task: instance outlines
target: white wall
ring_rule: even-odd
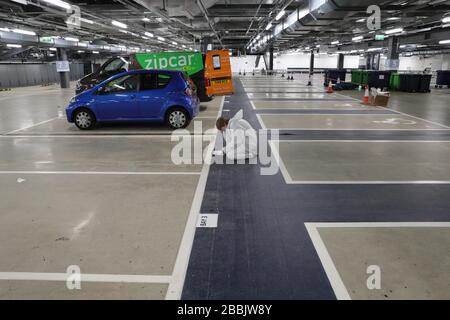
[[[448,70],[450,66],[450,57],[449,53],[444,55],[437,55],[425,58],[422,56],[400,57],[400,63],[399,70],[406,71],[423,70],[426,68],[431,68],[432,71],[441,70]]]
[[[305,54],[294,53],[292,54],[285,54],[274,56],[274,69],[301,68],[309,68],[310,60],[310,54]],[[248,73],[255,69],[265,69],[264,59],[261,57],[259,65],[255,67],[256,55],[246,55],[248,56],[235,57],[231,57],[231,62],[232,72],[236,73],[240,71],[243,72],[244,70]],[[332,56],[315,54],[315,68],[337,68],[338,55]],[[344,60],[344,68],[358,68],[358,56],[346,56]]]
[[[246,55],[248,56],[233,57],[235,56],[230,57],[231,67],[233,73],[244,72],[248,73],[257,68],[255,68],[256,55]],[[261,56],[259,67],[262,68],[264,67],[264,62],[262,57]]]
[[[438,55],[425,58],[420,56],[404,57],[400,57],[400,63],[399,70],[404,71],[412,71],[423,70],[426,68],[431,67],[432,71],[439,70],[450,70],[450,54],[446,54],[444,55]],[[301,68],[309,68],[310,58],[310,54],[291,53],[293,54],[288,54],[276,55],[274,58],[274,69]],[[259,65],[255,67],[256,55],[246,55],[248,56],[235,57],[231,57],[231,63],[232,71],[236,73],[246,71],[246,73],[250,72],[255,69],[263,69],[265,66],[263,58],[261,57]],[[315,54],[315,68],[336,68],[337,64],[338,56],[321,55]],[[344,61],[344,68],[358,68],[360,57],[357,55],[353,56],[345,56]],[[384,63],[386,58],[382,57],[380,60],[380,69],[384,69]],[[365,58],[361,58],[363,63],[365,66]]]

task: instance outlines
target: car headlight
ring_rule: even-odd
[[[69,103],[74,103],[76,100],[76,96],[72,97]]]

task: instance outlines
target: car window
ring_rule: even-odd
[[[171,80],[171,76],[164,74],[157,74],[157,84],[156,84],[158,89],[164,88],[170,81]]]
[[[122,58],[118,58],[111,61],[111,62],[104,67],[103,71],[106,72],[113,72],[118,71],[121,69],[123,69],[123,71],[127,71],[127,65],[128,67],[127,61]]]
[[[212,59],[213,61],[213,66],[214,70],[219,69],[221,69],[221,65],[220,56],[218,55],[213,55]]]
[[[141,77],[141,85],[140,90],[151,90],[156,88],[155,76],[156,75],[152,73],[148,73],[146,74],[142,74]]]
[[[114,92],[129,91],[136,91],[138,87],[139,80],[139,76],[137,75],[126,75],[124,76],[123,76],[113,80],[106,84],[104,91],[108,93]]]

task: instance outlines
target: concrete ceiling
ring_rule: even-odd
[[[415,37],[413,41],[420,41],[431,46],[435,49],[447,49],[449,45],[438,45],[439,39],[450,39],[450,28],[443,28],[442,18],[446,13],[450,14],[450,1],[442,0],[397,0],[393,1],[363,0],[230,0],[79,0],[67,1],[72,6],[69,10],[53,5],[47,0],[0,0],[0,28],[32,30],[39,36],[75,37],[82,41],[95,45],[122,45],[140,50],[181,50],[198,49],[201,39],[210,38],[216,48],[221,47],[244,51],[262,52],[271,46],[280,51],[310,47],[320,44],[322,49],[345,50],[361,44],[352,43],[352,37],[362,35],[366,38],[361,42],[370,48],[369,44],[373,39],[365,23],[357,21],[367,18],[366,8],[370,5],[377,4],[382,10],[380,31],[400,26],[406,31],[399,37]],[[285,21],[289,15],[313,7],[307,14],[288,26]],[[68,25],[65,21],[79,9],[82,19],[79,26]],[[268,41],[256,46],[258,34],[260,38],[267,36]],[[274,18],[282,9],[287,13],[278,20]],[[125,29],[112,24],[113,20],[127,25]],[[329,45],[336,40],[340,41],[339,45]],[[272,28],[265,30],[268,23],[272,23]],[[282,31],[274,35],[277,26]],[[165,40],[157,40],[161,36]]]

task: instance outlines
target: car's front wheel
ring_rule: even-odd
[[[189,115],[185,109],[181,108],[172,108],[167,112],[166,117],[166,123],[170,128],[175,129],[186,128],[189,123]]]
[[[87,130],[91,129],[95,126],[96,122],[96,120],[95,116],[90,110],[86,109],[80,109],[76,110],[73,117],[75,125],[80,129],[83,130]]]

